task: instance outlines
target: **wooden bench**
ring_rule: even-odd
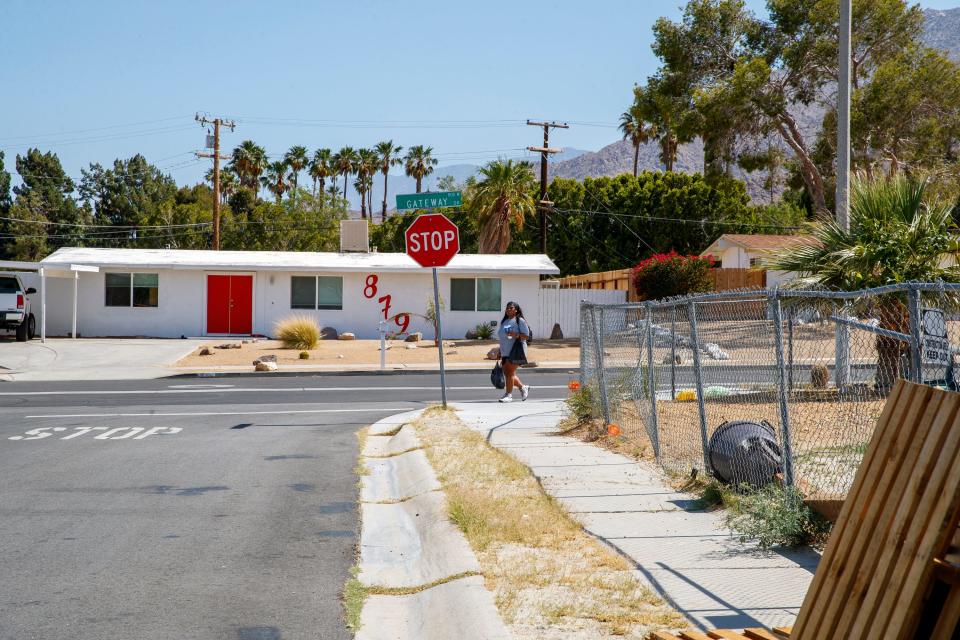
[[[950,640],[958,630],[960,615],[960,410],[960,394],[900,381],[889,397],[796,620],[792,628],[692,631],[676,634],[657,632],[647,636],[652,640],[703,640],[707,639],[794,640]]]

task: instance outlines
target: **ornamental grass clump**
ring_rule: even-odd
[[[319,341],[321,329],[315,320],[309,317],[301,315],[294,315],[280,320],[276,325],[276,336],[283,344],[284,348],[291,349],[315,349]]]

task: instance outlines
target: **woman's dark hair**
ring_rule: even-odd
[[[524,318],[522,310],[520,306],[516,303],[512,301],[508,301],[505,307],[513,306],[516,310],[515,318]],[[505,312],[505,314],[501,320],[501,324],[509,319]]]

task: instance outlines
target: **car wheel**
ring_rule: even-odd
[[[35,317],[31,314],[29,316],[27,333],[28,335],[28,340],[33,340],[36,336],[36,321]]]
[[[25,320],[19,324],[16,329],[16,341],[21,342],[26,342],[28,338],[28,320]]]

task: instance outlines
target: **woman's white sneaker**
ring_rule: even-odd
[[[525,386],[521,388],[521,400],[524,401],[528,398],[530,389],[530,385],[525,385]]]
[[[508,394],[504,394],[499,400],[500,403],[507,403],[512,402],[512,395]]]

